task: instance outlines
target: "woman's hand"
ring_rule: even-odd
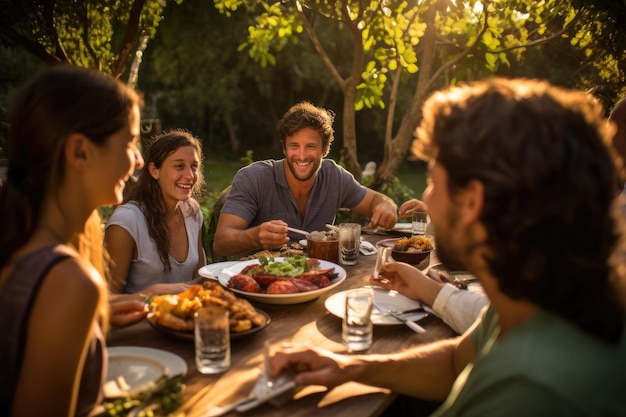
[[[110,305],[110,324],[114,327],[124,327],[137,322],[145,317],[148,312],[148,306],[138,295],[130,294],[114,294],[109,301]]]

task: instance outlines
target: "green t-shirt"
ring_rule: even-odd
[[[439,417],[461,416],[465,417],[512,416],[528,417],[547,416],[626,416],[626,330],[619,345],[610,345],[590,336],[556,315],[540,310],[525,322],[512,330],[500,340],[495,341],[499,331],[498,316],[493,307],[489,307],[484,314],[481,323],[471,335],[477,354],[476,360],[465,368],[458,377],[448,398],[433,415]]]

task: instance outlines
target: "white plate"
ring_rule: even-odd
[[[409,232],[413,231],[412,230],[412,223],[396,223],[396,224],[393,228],[394,231]]]
[[[320,269],[334,268],[334,272],[339,274],[337,277],[331,280],[331,284],[327,287],[312,291],[289,294],[271,294],[253,293],[234,289],[229,287],[228,283],[231,277],[238,274],[246,266],[260,263],[257,259],[239,262],[228,268],[223,269],[218,275],[219,281],[224,287],[236,293],[246,297],[252,300],[272,304],[297,304],[312,300],[331,290],[344,281],[346,277],[346,270],[334,263],[322,260],[320,260]],[[285,257],[276,257],[275,261],[283,261]]]
[[[395,291],[391,291],[379,288],[374,288],[374,298],[375,302],[385,308],[401,311],[408,310],[420,307],[421,303],[403,295]],[[345,302],[346,290],[332,295],[325,300],[325,308],[332,314],[343,319],[345,312]],[[376,325],[402,325],[403,323],[390,316],[381,314],[375,307],[372,311],[372,322]],[[428,314],[424,312],[418,312],[413,314],[402,316],[412,321],[416,321],[425,317]]]
[[[198,274],[203,277],[212,279],[216,279],[219,273],[224,269],[233,266],[241,261],[225,261],[223,262],[219,262],[206,265],[202,267],[198,270]]]
[[[111,398],[129,395],[149,389],[151,385],[163,375],[170,376],[187,373],[187,364],[180,356],[164,350],[144,347],[125,346],[123,347],[111,347],[107,349],[109,358],[106,381],[104,388],[104,397]]]

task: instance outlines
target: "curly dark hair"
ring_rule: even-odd
[[[625,312],[622,276],[613,261],[621,235],[621,219],[615,212],[618,178],[602,106],[589,95],[552,86],[545,81],[496,78],[438,92],[427,100],[423,108],[423,119],[413,146],[414,153],[437,161],[447,171],[449,191],[452,197],[472,180],[479,180],[484,186],[484,204],[480,219],[489,234],[486,243],[494,255],[486,261],[502,292],[513,299],[526,299],[573,322],[584,331],[613,343],[618,341],[624,328]]]
[[[332,126],[334,121],[334,112],[314,105],[305,101],[292,106],[277,123],[277,136],[284,150],[286,138],[305,128],[311,128],[317,130],[322,138],[323,150],[328,151],[334,139],[334,130]]]
[[[156,137],[147,147],[144,157],[144,166],[136,184],[131,187],[124,198],[124,202],[137,201],[148,222],[150,236],[155,242],[164,270],[171,271],[171,266],[169,258],[170,242],[167,221],[167,210],[159,183],[149,174],[149,166],[152,162],[157,168],[161,167],[166,158],[180,148],[186,146],[194,147],[201,163],[203,158],[201,142],[189,132],[182,130],[174,130]],[[198,179],[191,192],[192,199],[198,200],[204,187],[203,169],[201,165],[198,169]],[[196,215],[199,208],[198,203],[194,204],[188,201],[180,203],[187,205],[189,211]]]

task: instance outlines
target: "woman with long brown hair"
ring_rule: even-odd
[[[8,172],[0,194],[0,415],[21,416],[87,416],[100,401],[107,360],[104,338],[109,312],[108,295],[104,272],[101,223],[96,207],[121,203],[126,180],[144,163],[138,150],[140,98],[130,87],[96,71],[65,65],[44,69],[24,85],[13,101],[9,114]]]
[[[198,139],[186,131],[176,130],[157,137],[148,147],[145,154],[145,165],[136,185],[130,190],[124,204],[116,208],[106,225],[105,240],[111,259],[111,288],[113,292],[156,294],[182,292],[194,278],[199,278],[197,270],[206,264],[206,258],[202,244],[202,231],[203,217],[196,199],[203,187],[201,143]]]

